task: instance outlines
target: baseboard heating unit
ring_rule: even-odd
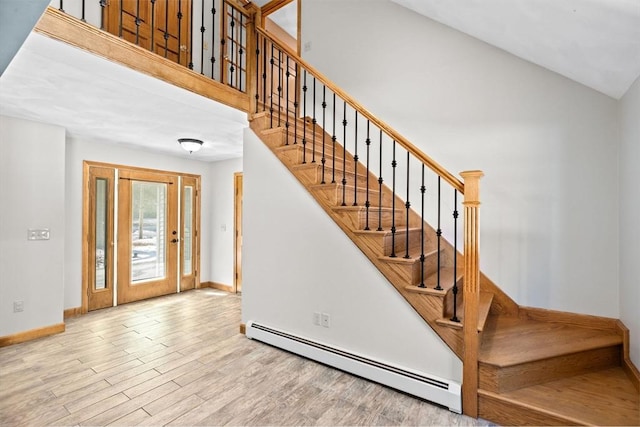
[[[403,368],[397,367],[297,336],[250,321],[246,325],[246,336],[319,362],[401,391],[446,407],[452,412],[461,413],[462,409],[460,384]]]

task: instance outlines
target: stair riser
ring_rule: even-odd
[[[343,202],[343,196],[342,187],[331,184],[325,184],[327,185],[313,187],[311,192],[319,197],[330,206],[341,206]],[[367,192],[364,188],[359,188],[356,196],[354,193],[354,189],[347,187],[344,196],[344,201],[346,206],[352,206],[355,200],[359,205],[363,205],[366,199]],[[372,207],[378,205],[378,193],[370,190],[369,195]],[[390,198],[391,197],[383,196],[382,205],[391,205]]]
[[[303,148],[300,146],[290,146],[285,149],[281,149],[277,150],[278,156],[288,165],[293,166],[303,164],[313,164],[313,158],[311,149],[306,149],[306,158],[303,154]],[[337,182],[342,179],[343,162],[341,157],[335,159],[335,167],[331,159],[325,159],[325,174],[331,181],[332,173],[335,169],[335,177]],[[353,162],[348,161],[343,163],[347,172],[355,172],[355,166]],[[321,165],[321,156],[316,153],[315,164]],[[359,172],[363,172],[364,168],[360,165],[358,167]]]
[[[610,346],[603,348],[595,349],[536,361],[508,367],[500,367],[479,363],[479,380],[480,388],[486,390],[494,392],[504,392],[576,375],[581,375],[596,370],[604,369],[621,365],[621,346]]]
[[[365,209],[356,212],[352,211],[337,212],[338,214],[343,221],[349,225],[352,230],[365,230],[367,223],[367,217]],[[380,224],[383,230],[389,230],[392,223],[392,213],[388,210],[382,210],[381,222],[379,220],[379,212],[377,208],[372,206],[369,210],[369,220],[368,222],[370,230],[376,230]],[[403,211],[396,211],[395,218],[396,227],[404,226],[406,223],[406,218]],[[369,201],[373,204],[373,199]]]
[[[573,425],[572,420],[559,417],[535,409],[523,404],[502,400],[498,398],[486,396],[479,392],[478,401],[478,417],[489,420],[500,425],[514,425],[512,426],[522,425],[560,426]]]
[[[335,175],[332,174],[332,169],[325,167],[324,170],[324,178],[323,176],[323,168],[319,165],[313,165],[311,166],[302,168],[294,167],[294,172],[299,179],[305,184],[310,185],[317,184],[321,184],[324,179],[324,183],[330,183],[334,177],[336,182],[341,182],[343,177],[343,171],[336,171]],[[345,178],[347,182],[347,185],[354,185],[355,176],[355,172],[345,172]],[[360,187],[366,188],[366,176],[359,175],[358,173],[357,186]],[[372,186],[368,187],[373,190]]]
[[[287,145],[295,145],[306,146],[307,149],[316,151],[316,159],[319,160],[322,156],[323,149],[322,138],[316,134],[315,143],[314,145],[313,133],[307,133],[307,135],[299,134],[297,140],[293,132],[289,132],[288,137],[286,132],[281,129],[272,131],[266,131],[263,135],[262,139],[266,142],[268,146],[274,148]],[[334,152],[334,145],[331,140],[325,139],[324,152],[328,162]],[[336,157],[341,157],[345,154],[341,145],[336,142],[335,149]],[[303,138],[307,142],[303,145]],[[347,151],[347,155],[349,158],[349,154]]]
[[[366,234],[361,234],[362,238],[368,242],[368,246],[375,248],[377,252],[383,254],[383,256],[391,256],[393,247],[395,247],[395,255],[399,258],[403,257],[405,253],[406,243],[406,231],[398,231],[394,238],[390,235],[374,234],[376,233]],[[421,235],[419,230],[409,230],[409,247],[411,248],[419,245]]]
[[[417,259],[416,262],[410,264],[408,263],[400,263],[388,262],[389,266],[395,271],[404,283],[418,286],[421,281],[421,264]],[[437,253],[431,253],[426,256],[424,264],[424,276],[425,278],[437,271]]]

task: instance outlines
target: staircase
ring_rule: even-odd
[[[640,398],[637,372],[628,360],[628,332],[616,320],[519,307],[485,277],[481,276],[477,330],[480,341],[478,360],[478,416],[499,424],[516,425],[640,425]],[[452,321],[454,306],[453,284],[463,288],[462,255],[458,254],[454,268],[454,247],[444,241],[438,251],[434,229],[411,209],[407,218],[404,202],[386,185],[379,186],[378,178],[340,144],[309,118],[282,117],[285,113],[264,111],[253,115],[251,128],[309,192],[323,209],[362,251],[460,359],[464,358],[464,316],[462,291],[456,297],[458,321]],[[420,254],[425,253],[424,287],[419,286],[422,276]],[[395,239],[391,238],[392,221],[397,229]],[[435,290],[439,274],[442,290]],[[341,184],[344,172],[347,184]],[[325,163],[323,167],[323,138]],[[438,254],[441,261],[438,269]]]

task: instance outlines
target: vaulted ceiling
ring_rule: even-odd
[[[640,1],[636,0],[391,0],[396,3],[434,20],[500,48],[512,54],[555,72],[617,99],[623,96],[640,74]]]
[[[123,144],[143,149],[208,161],[240,156],[242,152],[242,129],[247,126],[246,115],[191,93],[45,37],[32,34],[0,80],[0,114],[58,124],[65,127],[70,137]],[[640,74],[640,0],[390,0],[400,5],[567,77],[617,99],[621,97]],[[177,137],[197,137],[206,140],[205,149],[191,155],[181,150],[176,141]],[[293,4],[281,9],[275,19],[285,25],[295,22],[296,9]],[[339,0],[333,0],[333,5],[338,8]]]

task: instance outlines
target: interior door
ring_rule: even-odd
[[[191,0],[111,0],[106,5],[104,26],[107,31],[124,39],[180,64],[186,66],[190,63],[191,47]]]
[[[88,181],[89,189],[88,224],[87,237],[88,249],[87,253],[88,279],[87,293],[88,297],[88,311],[113,306],[113,272],[114,250],[113,231],[114,217],[113,213],[114,191],[114,168],[91,167],[89,171],[89,177]]]
[[[122,170],[119,177],[118,198],[118,280],[117,299],[119,304],[177,292],[177,257],[179,241],[177,215],[178,180],[177,176],[158,174],[146,171]]]
[[[198,205],[199,198],[198,181],[195,177],[182,177],[181,182],[181,213],[180,217],[181,243],[180,270],[181,273],[180,286],[181,291],[192,289],[197,287],[199,265],[198,228],[199,230]]]

